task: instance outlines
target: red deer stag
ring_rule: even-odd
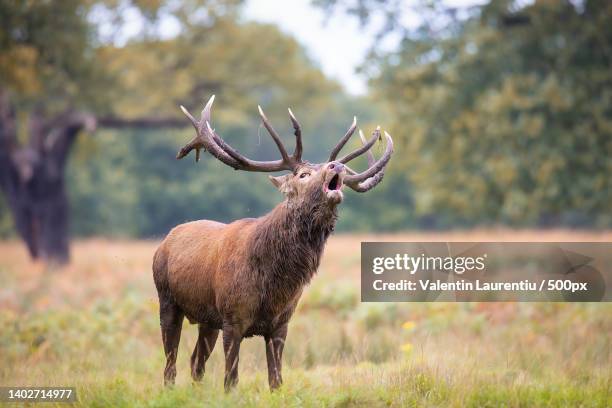
[[[213,95],[205,106],[198,122],[183,106],[183,111],[195,128],[197,135],[176,155],[179,160],[195,149],[197,162],[201,148],[237,171],[274,172],[289,170],[289,174],[269,178],[286,198],[270,212],[259,218],[241,219],[228,224],[205,220],[190,222],[175,227],[160,245],[153,259],[153,275],[159,298],[162,338],[166,359],[164,384],[173,384],[176,376],[176,359],[184,316],[199,326],[199,336],[191,358],[191,375],[195,381],[201,380],[206,362],[214,347],[220,330],[222,330],[225,364],[224,386],[227,392],[238,382],[238,364],[240,344],[243,338],[258,335],[265,338],[269,385],[272,390],[282,385],[281,360],[288,324],[304,288],[316,273],[326,240],[333,230],[337,217],[336,207],[343,199],[342,187],[346,185],[358,192],[365,192],[380,183],[393,151],[393,141],[386,131],[386,150],[377,161],[370,150],[381,136],[378,127],[368,142],[360,131],[363,146],[337,160],[337,155],[355,131],[356,120],[332,151],[327,163],[313,164],[302,160],[301,127],[290,109],[289,113],[297,144],[292,155],[288,154],[280,138],[260,108],[259,112],[264,125],[280,151],[281,159],[274,161],[255,161],[243,156],[225,142],[212,128],[210,123]],[[352,170],[345,163],[365,153],[368,157],[369,168],[360,174]]]

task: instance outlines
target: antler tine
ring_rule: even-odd
[[[301,132],[301,128],[296,118],[290,108],[288,108],[289,115],[294,129],[294,133],[296,140],[295,149],[293,155],[294,160],[300,163],[303,150]]]
[[[189,119],[196,131],[196,136],[177,153],[177,159],[181,159],[187,155],[192,150],[196,149],[196,161],[199,161],[201,148],[208,151],[219,160],[235,169],[239,168],[240,164],[219,147],[211,138],[207,133],[206,126],[207,120],[209,120],[211,115],[211,111],[215,96],[213,95],[208,101],[202,111],[201,118],[199,122],[189,113],[185,107],[181,105],[181,109],[183,112]]]
[[[375,162],[375,158],[371,150],[367,150],[366,153],[368,165],[368,167],[371,167]],[[367,141],[362,131],[360,129],[359,131],[360,138],[361,140],[363,145],[367,145]],[[358,173],[352,169],[347,165],[345,163],[345,167],[350,175],[354,175]]]
[[[183,105],[179,105],[182,111],[188,118],[196,131],[196,136],[178,152],[176,158],[181,159],[187,155],[191,150],[196,149],[196,162],[198,162],[200,157],[200,149],[205,149],[206,144],[203,137],[201,135],[199,122],[197,121]]]
[[[380,137],[380,127],[376,127],[378,128],[373,132],[372,137],[368,142],[363,144],[361,147],[337,160],[341,163],[346,163],[361,155],[366,152],[368,152]]]
[[[364,192],[370,190],[382,181],[384,174],[385,168],[389,161],[393,152],[393,141],[390,135],[386,132],[384,132],[386,140],[386,148],[382,157],[369,166],[367,170],[361,173],[345,176],[345,182],[349,187],[358,192]]]
[[[371,150],[369,148],[366,152],[368,167],[371,167],[375,162],[375,158]],[[363,145],[365,146],[367,143],[367,141],[363,133],[360,128],[359,133],[359,135]]]
[[[268,132],[271,136],[276,144],[281,154],[283,160],[288,163],[292,162],[283,144],[279,135],[273,128],[269,122],[262,109],[258,104],[259,113],[263,123]]]
[[[204,107],[201,113],[201,117],[200,122],[203,126],[206,122],[211,122],[211,113],[213,102],[214,104],[215,95],[212,95],[207,102]]]
[[[191,115],[183,105],[179,105],[182,111],[189,119],[196,131],[196,135],[185,147],[181,149],[177,155],[177,159],[180,159],[186,156],[191,150],[196,149],[196,162],[198,162],[200,158],[200,149],[206,149],[206,142],[205,137],[202,136],[203,129],[202,128],[206,122],[210,122],[211,118],[211,109],[216,95],[212,95],[205,105],[201,113],[201,118],[199,122]]]
[[[351,125],[344,136],[342,137],[338,143],[332,150],[329,157],[328,161],[332,161],[336,159],[337,156],[341,150],[353,134],[356,128],[357,119],[354,115],[353,121]]]
[[[225,164],[237,170],[269,172],[274,172],[284,170],[293,170],[297,162],[288,157],[281,160],[269,161],[257,161],[251,160],[243,156],[225,142],[212,128],[210,122],[212,106],[214,101],[214,94],[206,104],[202,111],[200,121],[198,121],[181,105],[181,110],[189,119],[196,131],[196,136],[186,145],[181,149],[177,155],[177,159],[183,158],[192,150],[196,149],[196,161],[199,161],[200,149],[203,149],[209,152],[216,158]]]
[[[354,184],[347,184],[350,188],[357,192],[363,193],[369,191],[382,181],[383,177],[384,177],[385,169],[382,169],[380,172],[376,173],[376,175],[362,182]]]

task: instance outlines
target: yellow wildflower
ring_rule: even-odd
[[[400,347],[402,351],[408,354],[412,352],[413,348],[413,345],[410,343],[406,343],[402,345]]]
[[[416,322],[412,321],[407,321],[403,323],[402,326],[403,329],[409,331],[413,330],[416,326]]]

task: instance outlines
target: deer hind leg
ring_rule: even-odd
[[[268,374],[269,386],[271,390],[276,389],[282,385],[282,355],[287,332],[287,325],[285,324],[276,329],[269,335],[264,337],[266,344],[266,353],[268,369]]]
[[[200,324],[199,327],[199,336],[191,358],[191,374],[194,381],[200,381],[205,371],[205,364],[211,353],[214,348],[219,332],[219,330],[213,329],[209,329],[206,325]]]
[[[176,375],[176,363],[177,353],[181,335],[182,326],[184,315],[181,309],[171,300],[160,297],[160,322],[162,334],[162,338],[166,359],[166,364],[164,372],[164,385],[168,386],[174,384]]]
[[[227,324],[223,324],[223,342],[225,357],[225,371],[224,386],[226,392],[230,391],[238,382],[238,367],[240,346],[242,339],[242,333],[237,326]]]

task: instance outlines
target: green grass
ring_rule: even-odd
[[[0,345],[3,363],[0,373],[0,383],[7,385],[49,385],[76,386],[80,406],[107,407],[126,407],[210,406],[420,406],[565,406],[608,407],[612,401],[610,367],[610,307],[606,305],[517,305],[508,323],[479,323],[486,315],[473,304],[356,305],[351,311],[331,312],[329,307],[314,308],[320,299],[299,311],[290,328],[285,359],[284,386],[273,394],[268,391],[263,342],[260,338],[245,340],[241,353],[240,382],[237,388],[227,395],[223,393],[223,364],[220,346],[212,353],[203,382],[194,385],[189,378],[189,355],[195,340],[195,328],[186,322],[177,366],[179,373],[176,388],[164,389],[161,385],[163,362],[155,303],[128,291],[120,302],[97,302],[84,310],[65,308],[29,313],[26,317],[5,311],[0,312]],[[417,319],[413,329],[402,329],[402,322],[411,315]],[[401,351],[404,344],[412,344],[411,351]]]
[[[284,386],[273,394],[268,391],[264,344],[262,338],[245,339],[240,356],[240,383],[229,395],[223,392],[223,355],[218,341],[201,383],[192,384],[188,360],[196,340],[196,328],[185,321],[177,365],[177,386],[167,390],[161,385],[164,361],[159,330],[158,307],[149,271],[149,245],[125,243],[112,250],[103,243],[96,243],[97,252],[86,251],[68,270],[52,274],[3,258],[0,247],[0,269],[5,279],[0,298],[0,385],[43,386],[76,386],[79,400],[77,406],[97,407],[250,406],[281,407],[465,406],[470,407],[612,407],[612,304],[413,303],[409,304],[360,304],[355,269],[344,270],[327,257],[320,274],[306,292],[290,326],[284,357]]]

